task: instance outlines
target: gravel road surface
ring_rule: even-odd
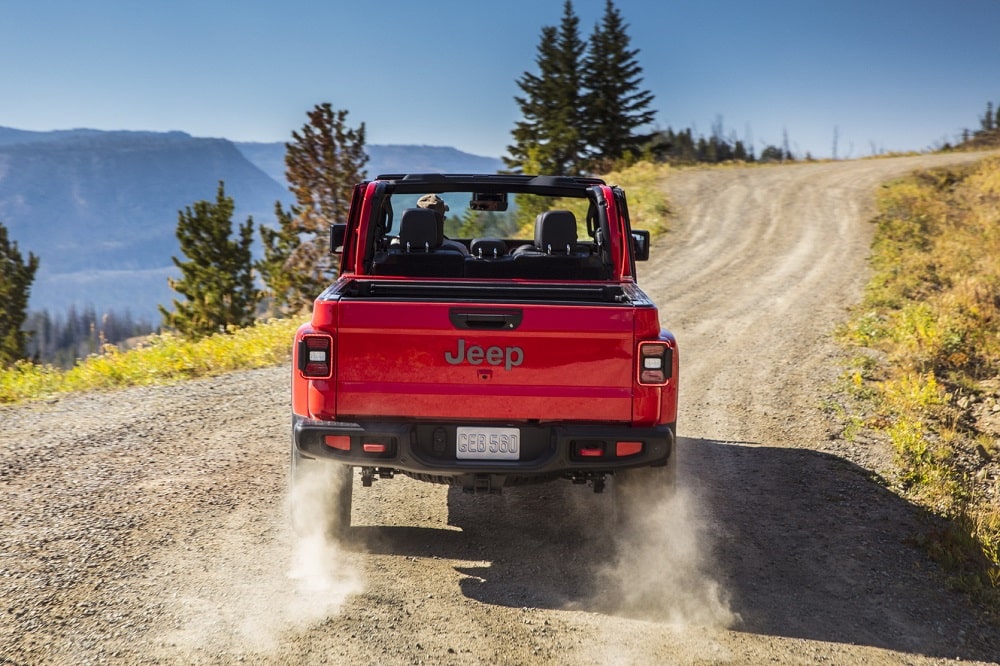
[[[971,159],[946,155],[845,162],[676,172],[664,184],[678,215],[672,232],[657,242],[639,280],[660,306],[662,322],[677,335],[681,348],[680,489],[671,498],[649,498],[634,527],[617,527],[608,495],[568,484],[519,489],[484,498],[399,477],[355,490],[352,534],[344,542],[292,537],[286,521],[289,411],[288,367],[243,372],[171,386],[89,394],[0,409],[0,664],[483,664],[825,663],[934,664],[958,660],[994,663],[1000,656],[1000,628],[983,623],[963,596],[949,589],[940,570],[911,542],[928,527],[928,516],[875,481],[888,456],[874,445],[844,442],[820,409],[838,374],[841,354],[830,335],[866,283],[873,194],[879,183],[918,167]]]

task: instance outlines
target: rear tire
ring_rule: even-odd
[[[350,528],[353,484],[353,467],[336,462],[308,457],[297,450],[293,443],[291,448],[289,490],[292,526],[296,535],[302,537],[320,533],[330,537],[338,538],[346,535]]]

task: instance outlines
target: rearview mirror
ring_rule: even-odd
[[[649,259],[650,243],[650,232],[647,230],[632,230],[631,234],[633,243],[633,253],[635,261],[645,261]]]
[[[508,207],[507,192],[491,193],[482,193],[478,192],[472,194],[472,198],[469,205],[470,209],[478,211],[497,211],[499,212],[506,211]]]

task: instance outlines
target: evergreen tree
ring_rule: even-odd
[[[458,228],[455,237],[472,239],[477,238],[493,237],[504,238],[517,234],[518,228],[513,212],[476,211],[471,209],[467,209],[458,221]]]
[[[677,164],[693,164],[699,162],[714,163],[735,160],[754,162],[755,158],[752,149],[748,149],[745,143],[732,135],[727,139],[723,134],[721,124],[717,123],[713,127],[713,134],[710,138],[700,137],[696,140],[690,127],[677,133],[671,128],[656,132],[643,148],[643,154],[655,160]]]
[[[752,157],[746,149],[742,141],[736,140],[732,155],[732,159],[739,161],[752,161]]]
[[[275,214],[279,224],[277,230],[262,224],[259,228],[263,247],[263,257],[255,265],[266,288],[266,296],[269,314],[273,316],[285,316],[295,314],[302,309],[300,294],[309,294],[318,295],[322,285],[313,279],[313,272],[308,270],[297,270],[294,263],[301,246],[301,230],[296,223],[297,208],[293,206],[286,212],[279,201],[275,203]]]
[[[25,358],[27,334],[21,329],[26,317],[31,285],[39,264],[38,258],[30,252],[25,263],[16,243],[9,240],[7,228],[0,222],[0,367],[8,366],[21,359]]]
[[[793,154],[789,150],[772,145],[767,145],[762,152],[760,158],[760,162],[779,162],[792,161],[795,159]]]
[[[612,0],[606,0],[604,17],[593,32],[586,55],[582,63],[582,85],[586,90],[582,101],[585,112],[584,126],[590,159],[596,170],[601,170],[630,155],[637,157],[642,146],[651,136],[636,133],[637,129],[652,122],[655,111],[649,108],[653,98],[652,92],[640,89],[642,69],[636,58],[640,50],[630,48],[630,39],[626,31],[627,26]]]
[[[581,129],[584,125],[584,116],[581,107],[581,83],[580,65],[585,46],[579,36],[579,20],[574,13],[571,0],[566,0],[560,27],[543,26],[536,59],[539,73],[525,72],[517,82],[524,95],[514,97],[524,118],[516,123],[512,135],[514,143],[507,148],[511,157],[504,157],[505,164],[514,171],[524,173],[543,173],[549,175],[580,175],[586,172],[584,147],[586,139]]]
[[[279,230],[261,231],[265,254],[263,264],[258,264],[272,301],[272,309],[282,314],[292,314],[309,306],[322,289],[331,282],[336,272],[327,245],[330,224],[347,220],[354,185],[366,178],[365,126],[363,122],[357,129],[346,126],[347,110],[333,110],[331,103],[321,103],[307,113],[309,119],[300,132],[292,132],[293,141],[286,144],[286,178],[297,203],[286,212],[276,203]]]
[[[229,326],[245,326],[253,323],[261,294],[254,284],[251,247],[253,240],[253,221],[250,217],[238,230],[238,239],[232,239],[233,198],[225,196],[224,183],[220,181],[215,202],[200,201],[180,212],[176,234],[186,261],[173,257],[173,261],[183,274],[180,280],[168,279],[171,288],[185,297],[184,301],[173,300],[174,313],[159,306],[165,326],[175,329],[187,338],[198,338],[223,330]]]

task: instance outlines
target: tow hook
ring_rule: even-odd
[[[363,467],[361,469],[362,483],[363,487],[371,487],[376,478],[383,479],[393,479],[395,473],[392,468],[385,468]]]
[[[371,487],[373,482],[375,478],[376,469],[372,467],[363,467],[361,470],[362,483],[363,487]]]

